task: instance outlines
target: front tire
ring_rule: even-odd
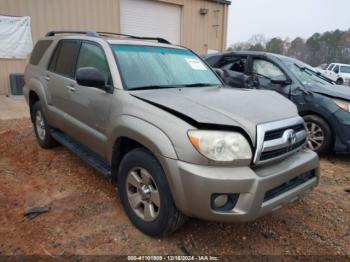
[[[139,230],[148,235],[153,236],[163,236],[171,234],[181,226],[185,222],[185,217],[175,206],[163,169],[153,155],[147,149],[139,148],[128,153],[122,160],[119,169],[118,184],[118,188],[121,200],[125,210],[130,220]]]
[[[303,117],[306,123],[308,134],[307,147],[317,153],[321,154],[329,152],[331,148],[333,142],[332,137],[332,133],[331,129],[328,124],[325,120],[315,115],[308,115]]]
[[[340,79],[337,79],[336,84],[339,85],[343,85],[344,84],[344,80],[342,78],[338,78]]]
[[[50,132],[50,128],[44,114],[40,101],[37,101],[33,106],[31,110],[32,117],[35,134],[38,142],[41,147],[45,149],[49,149],[54,147],[58,144],[51,136]]]

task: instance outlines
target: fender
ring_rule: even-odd
[[[50,115],[48,109],[48,103],[46,93],[44,87],[41,82],[37,79],[33,78],[31,78],[28,83],[24,86],[23,91],[24,91],[24,95],[26,99],[28,106],[30,107],[30,99],[29,94],[31,91],[35,92],[41,102],[42,108],[43,108],[46,119],[50,119]],[[28,109],[31,110],[30,108]]]
[[[34,91],[38,96],[41,99],[39,100],[45,102],[41,105],[47,107],[48,103],[48,102],[45,89],[41,82],[37,79],[33,78],[31,78],[29,82],[28,84],[27,82],[25,89],[27,89],[28,100],[30,91]]]
[[[30,91],[34,91],[38,96],[41,102],[41,105],[46,118],[51,127],[61,128],[63,126],[64,120],[60,115],[56,113],[55,109],[52,104],[51,97],[47,89],[39,80],[35,78],[31,78],[28,82],[24,88],[24,92],[29,106],[29,95]]]
[[[120,138],[125,137],[133,140],[144,146],[154,154],[155,156],[160,155],[164,157],[174,159],[178,159],[176,152],[172,143],[167,135],[161,130],[152,124],[136,117],[129,115],[122,115],[115,120],[116,126],[113,126],[112,129],[107,137],[109,138],[107,143],[108,147],[106,150],[106,156],[109,163],[112,163],[112,158],[114,145],[116,141]]]

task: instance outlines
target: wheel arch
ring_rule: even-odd
[[[27,85],[28,89],[28,102],[30,110],[31,111],[32,110],[32,106],[38,101],[43,101],[42,106],[46,108],[46,102],[47,102],[45,93],[43,85],[36,79],[31,79]],[[31,113],[31,118],[33,122],[33,120],[32,115]]]
[[[344,78],[342,77],[338,77],[336,81],[338,83],[340,79],[343,84],[344,82]]]
[[[111,145],[107,150],[107,158],[112,167],[112,177],[113,181],[117,180],[119,164],[125,154],[136,148],[141,147],[147,149],[161,163],[159,159],[160,156],[174,159],[178,158],[173,145],[169,138],[162,130],[148,122],[132,116],[122,116],[114,122],[118,124],[113,130],[110,140],[107,144]]]
[[[331,142],[332,146],[334,145],[336,137],[336,134],[334,129],[330,121],[321,114],[314,111],[307,110],[305,111],[299,112],[300,116],[304,118],[305,116],[312,115],[316,116],[320,118],[327,123],[331,131],[331,136],[332,140]]]

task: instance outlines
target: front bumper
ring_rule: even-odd
[[[334,151],[339,153],[350,152],[350,113],[340,109],[334,113],[332,118],[330,121],[332,125],[332,129],[333,129],[335,133],[334,146]]]
[[[319,160],[316,154],[308,150],[303,150],[295,154],[280,162],[264,166],[253,168],[248,167],[202,166],[186,163],[181,161],[163,158],[161,162],[166,171],[171,190],[177,207],[186,215],[203,219],[208,220],[227,222],[240,221],[250,221],[268,213],[275,211],[284,205],[294,201],[316,186],[319,180]],[[264,199],[266,192],[279,186],[307,172],[314,170],[315,176],[303,183],[266,201]],[[226,211],[218,211],[212,209],[211,198],[213,194],[233,194],[231,193],[239,194],[238,201],[232,210]]]

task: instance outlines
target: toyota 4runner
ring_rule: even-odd
[[[36,44],[25,73],[25,94],[38,143],[46,149],[62,144],[117,183],[121,201],[129,218],[136,227],[148,235],[155,236],[170,234],[181,226],[187,216],[210,220],[227,222],[252,220],[276,210],[300,197],[319,183],[319,162],[316,154],[304,148],[306,137],[305,125],[294,104],[275,92],[243,89],[226,88],[214,71],[193,52],[185,48],[172,45],[162,38],[146,38],[110,33],[82,32],[50,32]]]

